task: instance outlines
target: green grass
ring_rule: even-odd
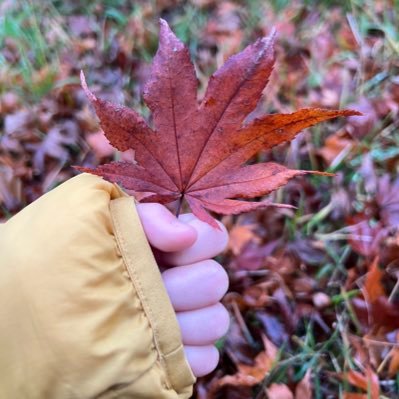
[[[7,91],[18,92],[25,106],[36,104],[66,83],[77,82],[77,77],[71,77],[66,81],[59,80],[58,73],[61,67],[63,51],[72,51],[73,33],[68,31],[67,17],[78,13],[92,18],[102,54],[110,50],[113,40],[121,35],[133,42],[133,54],[135,62],[150,62],[157,48],[158,17],[163,16],[169,19],[173,30],[189,47],[194,59],[202,45],[203,30],[213,12],[212,8],[198,9],[189,2],[181,2],[168,13],[158,10],[149,16],[146,7],[156,9],[156,1],[130,2],[126,0],[116,0],[85,2],[17,0],[0,17],[0,95]],[[332,375],[356,367],[352,349],[347,344],[347,332],[355,334],[361,330],[349,300],[360,292],[355,288],[345,291],[342,287],[348,276],[347,263],[354,255],[347,241],[348,233],[342,230],[345,222],[332,220],[331,215],[335,205],[331,203],[331,178],[310,175],[307,179],[314,188],[322,187],[320,206],[316,213],[306,214],[307,194],[300,192],[294,216],[284,220],[284,237],[289,243],[298,238],[313,237],[325,244],[326,262],[321,265],[310,265],[309,270],[331,300],[328,311],[335,312],[337,321],[334,329],[328,337],[319,333],[313,321],[304,322],[292,337],[292,346],[281,348],[274,367],[263,381],[263,387],[288,381],[289,370],[293,370],[293,382],[299,382],[310,368],[313,372],[315,399],[326,398],[326,389],[341,395],[348,385]],[[321,90],[332,65],[361,60],[357,68],[344,84],[339,103],[344,107],[363,96],[370,99],[380,99],[399,75],[399,0],[395,0],[392,7],[386,6],[381,13],[377,13],[378,2],[372,0],[330,1],[308,1],[296,2],[297,8],[289,16],[291,21],[283,21],[288,16],[283,12],[293,3],[286,0],[249,0],[235,2],[244,6],[239,13],[245,44],[253,40],[265,26],[269,28],[263,14],[264,10],[277,13],[276,21],[291,22],[296,26],[296,39],[307,49],[315,36],[328,21],[334,8],[339,7],[344,22],[347,21],[358,45],[354,50],[341,44],[340,51],[323,63],[317,63],[312,53],[309,57],[308,74],[303,77],[307,90]],[[377,121],[371,132],[349,153],[328,171],[343,174],[343,187],[356,193],[352,206],[355,211],[363,211],[368,197],[364,189],[364,180],[358,171],[367,150],[379,174],[388,173],[387,163],[399,157],[398,123],[391,114]],[[338,130],[342,122],[312,128],[305,140],[314,151],[297,161],[297,168],[322,170],[322,162],[314,153],[324,145],[326,136]],[[295,107],[299,96],[306,97],[294,85],[278,96],[282,103]],[[123,79],[127,103],[137,105],[141,100],[132,96],[137,83],[127,72]],[[147,41],[139,42],[128,29],[131,19],[143,22]],[[287,77],[288,65],[280,64],[276,68],[276,74],[282,83]],[[311,27],[301,22],[311,11],[316,13],[315,25]],[[332,26],[330,32],[336,42],[340,42],[339,26]],[[12,62],[6,58],[5,49],[11,45],[16,59]],[[289,44],[281,41],[279,51],[282,58],[290,49]],[[276,196],[276,202],[285,202],[286,191],[280,189]],[[370,73],[365,66],[369,62],[378,63],[378,68]],[[211,59],[210,71],[201,71],[207,76],[216,68],[216,59]],[[384,37],[378,46],[370,44],[375,37]],[[263,397],[260,388],[253,397]],[[222,339],[217,345],[222,351],[224,343]],[[399,390],[399,374],[395,384]],[[348,85],[356,82],[353,91]],[[398,169],[388,171],[394,176]],[[8,209],[2,209],[3,214],[8,214]]]
[[[55,10],[50,7],[45,7],[40,2],[36,3],[28,0],[23,1],[19,0],[0,17],[0,48],[1,52],[0,59],[0,74],[7,77],[1,86],[4,91],[9,90],[20,91],[21,97],[25,96],[33,101],[37,101],[49,92],[53,87],[59,65],[58,54],[59,49],[68,42],[68,35],[60,24],[59,17]],[[5,47],[11,49],[12,53],[11,61],[4,54]],[[51,46],[48,45],[50,31],[51,35]]]

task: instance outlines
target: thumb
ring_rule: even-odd
[[[170,252],[181,251],[193,245],[197,238],[197,233],[194,227],[178,220],[167,208],[160,204],[154,203],[143,203],[136,205],[137,211],[139,215],[143,228],[148,240],[153,247],[164,252]]]

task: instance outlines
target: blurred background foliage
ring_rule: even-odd
[[[399,0],[313,1],[263,0],[167,0],[135,1],[121,0],[65,1],[1,0],[0,5],[0,219],[4,221],[47,191],[75,175],[71,165],[91,166],[122,157],[109,146],[80,87],[79,71],[84,70],[91,89],[102,98],[134,107],[151,118],[140,94],[158,43],[158,20],[162,16],[189,47],[197,72],[202,97],[209,76],[229,57],[257,38],[268,34],[273,26],[278,30],[277,63],[264,97],[252,116],[266,112],[290,112],[301,107],[352,108],[360,110],[365,115],[323,124],[304,132],[291,143],[258,155],[259,160],[275,160],[293,168],[324,170],[336,173],[334,178],[315,176],[297,179],[273,195],[273,200],[296,205],[296,211],[274,209],[223,219],[231,234],[229,249],[220,258],[231,278],[231,288],[224,301],[233,316],[230,332],[218,345],[221,352],[220,366],[213,374],[197,383],[195,398],[347,398],[397,398],[399,390],[399,182],[398,178],[399,160]]]

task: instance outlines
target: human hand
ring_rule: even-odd
[[[198,377],[206,375],[216,368],[220,356],[214,345],[215,341],[222,337],[227,332],[229,324],[229,314],[223,305],[219,302],[228,289],[228,276],[222,266],[212,259],[226,247],[228,238],[226,230],[222,224],[218,222],[222,230],[218,230],[199,220],[191,214],[180,215],[178,219],[159,203],[137,204],[137,210],[148,240],[153,248],[157,249],[157,261],[160,266],[166,265],[174,267],[165,270],[162,274],[163,280],[175,311],[180,327],[186,356],[194,375]]]

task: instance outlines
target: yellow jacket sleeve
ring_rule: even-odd
[[[92,175],[83,174],[66,182],[27,207],[0,228],[0,399],[29,399],[190,398],[195,379],[185,358],[178,324],[155,261],[143,231],[132,199],[116,186]]]

